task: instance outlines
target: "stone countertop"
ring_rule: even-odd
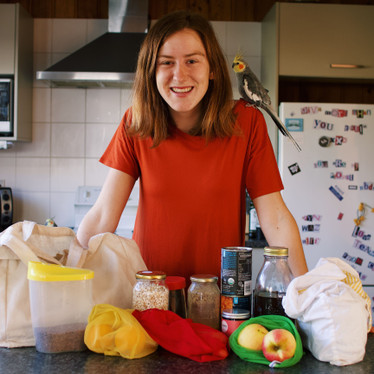
[[[24,348],[0,348],[0,374],[74,374],[78,373],[93,374],[117,373],[140,374],[195,373],[202,374],[213,373],[248,374],[252,373],[261,374],[269,373],[280,374],[285,373],[289,374],[330,373],[342,373],[363,374],[374,373],[374,334],[370,334],[367,342],[365,358],[362,362],[344,367],[340,367],[316,360],[308,351],[299,363],[292,367],[275,369],[270,369],[263,365],[250,363],[242,360],[232,352],[225,360],[203,363],[199,363],[171,353],[159,347],[155,353],[140,359],[129,360],[119,357],[106,356],[88,351],[73,353],[45,354],[37,352],[34,347]]]

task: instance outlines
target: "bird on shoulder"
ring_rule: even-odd
[[[245,101],[257,108],[261,108],[267,112],[273,120],[282,134],[290,139],[298,151],[302,151],[300,147],[281,120],[271,105],[271,100],[268,94],[268,90],[263,87],[263,86],[254,73],[253,73],[248,64],[240,55],[236,55],[233,62],[232,67],[236,75],[238,84],[238,89],[241,96]]]

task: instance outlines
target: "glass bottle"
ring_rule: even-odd
[[[140,271],[135,274],[136,282],[133,288],[132,308],[142,311],[147,309],[156,308],[164,310],[168,310],[169,300],[169,290],[165,282],[166,274],[160,271]]]
[[[166,276],[166,283],[169,289],[169,309],[183,318],[187,318],[187,310],[185,293],[186,281],[184,277],[178,276]]]
[[[220,291],[217,284],[218,277],[210,274],[200,274],[190,276],[191,284],[188,290],[188,295],[187,299],[188,307],[188,318],[191,318],[193,322],[207,325],[218,330],[220,329]]]
[[[293,277],[292,273],[289,267],[288,260],[288,249],[286,248],[273,246],[273,247],[264,247],[264,262],[257,277],[254,292],[254,300],[253,313],[254,317],[264,315],[268,315],[273,314],[286,316],[282,303],[283,296],[285,296],[287,288]]]

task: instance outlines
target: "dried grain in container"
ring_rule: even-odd
[[[165,282],[166,274],[161,271],[140,271],[136,273],[136,282],[133,288],[133,293],[132,308],[142,311],[153,308],[168,310],[169,302],[169,290]]]

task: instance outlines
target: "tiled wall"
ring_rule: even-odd
[[[112,136],[124,112],[131,102],[131,90],[115,88],[49,88],[44,82],[34,81],[33,98],[33,140],[29,143],[16,143],[12,149],[0,150],[0,180],[5,179],[5,185],[12,188],[14,197],[14,222],[22,220],[30,220],[43,224],[47,218],[53,217],[59,226],[74,226],[74,203],[76,188],[81,185],[101,186],[107,173],[107,168],[99,163],[98,160]],[[98,36],[107,31],[107,20],[57,19],[34,19],[34,71],[44,69]],[[260,77],[261,33],[261,23],[223,22],[212,22],[230,65],[235,54],[239,51],[245,56],[256,74]],[[232,74],[234,91],[236,98],[236,82]]]

